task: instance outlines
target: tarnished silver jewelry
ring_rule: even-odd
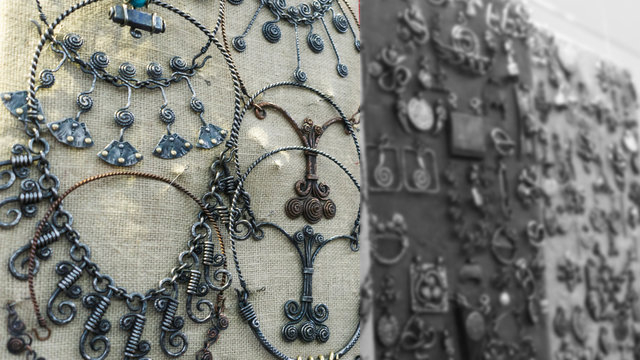
[[[21,355],[26,354],[26,359],[39,360],[45,360],[45,358],[38,356],[36,352],[31,347],[33,339],[31,335],[27,331],[26,325],[20,318],[15,308],[16,304],[14,303],[7,303],[6,308],[8,313],[7,320],[7,327],[9,338],[7,342],[7,349],[9,353],[16,355]]]
[[[56,326],[71,323],[77,315],[77,307],[74,301],[82,295],[82,289],[76,284],[83,275],[90,278],[93,292],[82,297],[82,304],[91,311],[85,323],[79,346],[80,355],[85,359],[104,359],[110,354],[110,341],[107,336],[111,329],[111,323],[105,318],[112,302],[119,300],[124,302],[131,313],[120,318],[120,328],[129,333],[124,352],[125,359],[141,358],[147,355],[151,347],[150,343],[142,339],[148,305],[152,303],[158,312],[162,313],[159,344],[163,352],[170,357],[179,357],[187,350],[188,342],[186,335],[180,331],[184,324],[183,318],[177,315],[179,304],[179,284],[186,284],[186,297],[185,310],[188,317],[197,324],[212,321],[222,330],[229,324],[222,313],[224,299],[222,292],[230,286],[231,274],[226,269],[226,260],[224,248],[216,220],[203,203],[186,189],[170,179],[147,173],[125,172],[117,172],[98,175],[79,182],[63,193],[51,206],[38,227],[30,246],[32,252],[29,260],[29,285],[31,297],[40,326],[46,328],[46,322],[39,312],[33,282],[35,264],[34,257],[39,238],[45,228],[55,225],[66,229],[64,237],[69,241],[69,260],[60,262],[55,271],[62,277],[48,301],[46,314]],[[59,207],[63,200],[76,189],[87,184],[107,177],[132,176],[153,179],[169,184],[193,199],[202,210],[200,220],[193,225],[186,250],[179,254],[177,265],[171,271],[169,277],[160,281],[158,287],[152,288],[145,293],[128,292],[125,288],[121,287],[108,275],[102,272],[99,265],[91,260],[91,248],[80,240],[80,234],[72,227],[73,216]],[[202,298],[211,291],[219,292],[216,304]],[[216,254],[213,239],[213,231],[209,224],[214,226],[221,252]],[[194,300],[197,300],[196,310],[206,313],[201,318],[194,313]],[[66,295],[67,300],[57,303],[62,294]]]
[[[247,178],[256,167],[265,160],[281,152],[290,151],[297,151],[327,158],[340,167],[359,191],[359,183],[347,168],[332,156],[315,148],[304,146],[291,146],[279,148],[266,153],[256,159],[244,172],[240,169],[238,155],[238,143],[241,125],[247,112],[256,106],[254,102],[257,96],[273,88],[289,86],[313,92],[332,106],[339,114],[340,120],[353,140],[359,158],[360,146],[352,123],[332,99],[315,89],[299,83],[285,82],[268,85],[249,99],[242,111],[236,114],[226,149],[214,163],[211,168],[213,176],[210,193],[204,196],[215,206],[214,210],[226,224],[230,234],[234,261],[240,286],[237,290],[238,296],[238,306],[241,317],[246,321],[261,345],[275,357],[284,360],[296,359],[283,353],[270,342],[262,331],[256,312],[250,300],[251,293],[243,276],[237,248],[239,242],[252,238],[257,240],[265,238],[264,228],[273,228],[286,237],[292,245],[296,247],[300,256],[303,279],[300,301],[291,300],[285,304],[285,314],[290,321],[283,326],[282,336],[286,342],[298,339],[308,342],[316,340],[322,342],[327,341],[330,333],[324,322],[329,317],[329,308],[322,304],[313,305],[316,297],[312,296],[312,282],[315,259],[326,244],[332,241],[347,240],[351,251],[359,251],[359,210],[349,234],[325,238],[314,231],[309,225],[292,235],[276,224],[267,222],[258,223],[251,207],[250,197],[244,187]],[[345,355],[358,341],[360,334],[360,326],[359,321],[352,336],[341,349],[331,353],[324,358],[336,359]],[[235,167],[235,174],[231,171]]]
[[[167,106],[165,90],[174,84],[194,76],[198,70],[205,65],[210,56],[206,56],[198,63],[198,59],[204,56],[213,42],[211,32],[191,16],[172,6],[161,1],[150,0],[149,3],[169,10],[191,23],[209,38],[198,54],[194,56],[190,66],[180,57],[173,57],[169,64],[172,70],[171,77],[163,77],[161,65],[154,62],[147,67],[147,80],[136,79],[137,70],[131,63],[125,62],[120,65],[117,76],[108,72],[109,56],[102,52],[95,52],[88,60],[82,59],[78,51],[85,43],[80,35],[71,33],[66,35],[60,41],[52,37],[53,27],[48,30],[41,40],[41,47],[50,39],[50,49],[62,57],[59,64],[53,69],[40,72],[39,83],[35,88],[35,80],[31,82],[32,93],[19,92],[2,94],[5,104],[18,119],[26,124],[27,106],[29,101],[36,105],[29,116],[39,123],[45,123],[45,117],[35,98],[36,94],[40,89],[49,88],[55,84],[55,73],[67,62],[76,64],[81,71],[93,77],[90,89],[79,94],[77,98],[78,111],[76,116],[47,124],[49,131],[60,142],[75,148],[87,148],[93,146],[93,140],[86,124],[80,121],[80,116],[90,110],[94,103],[91,95],[95,89],[96,81],[100,80],[119,88],[127,88],[127,104],[114,113],[114,122],[121,128],[120,137],[109,144],[98,153],[98,157],[111,165],[120,166],[132,166],[143,159],[143,155],[124,138],[125,131],[135,123],[135,116],[130,110],[133,90],[142,89],[161,89],[165,101],[161,109],[161,120],[168,125],[173,123],[175,116]],[[163,137],[153,153],[162,159],[171,159],[183,156],[191,149],[192,144],[176,134],[172,134],[169,129],[167,136]],[[132,22],[145,22],[145,15],[140,11],[123,6],[112,8],[111,15],[113,19],[120,19],[129,26],[134,37],[141,37],[140,29],[146,29],[144,25]],[[197,146],[203,148],[210,148],[222,143],[226,132],[215,126],[205,123],[201,116],[203,123]],[[156,23],[148,29],[153,33],[164,32],[164,21],[155,15],[146,14]],[[201,115],[204,111],[203,106],[194,106],[194,98],[191,99],[192,108]],[[74,7],[70,13],[97,0],[85,0],[82,6]],[[37,57],[32,68],[35,73]],[[157,31],[160,26],[163,31]]]
[[[380,221],[377,215],[371,214],[371,223],[373,236],[371,240],[371,250],[373,258],[382,265],[388,266],[397,264],[402,260],[409,248],[410,244],[410,240],[407,233],[408,231],[406,222],[403,215],[396,212],[388,222]],[[391,242],[400,243],[400,251],[394,256],[383,256],[382,254],[387,252],[383,252],[379,249]]]
[[[171,63],[179,70],[170,78],[159,78],[157,68],[147,72],[151,79],[135,83],[107,73],[105,69],[109,62],[107,54],[99,52],[94,53],[87,62],[77,55],[77,49],[84,43],[81,37],[72,35],[65,36],[60,42],[53,37],[54,30],[71,14],[101,0],[83,0],[60,14],[44,31],[37,46],[30,70],[29,90],[1,94],[0,97],[7,108],[24,126],[24,131],[28,138],[27,144],[17,144],[13,146],[11,159],[0,161],[0,176],[3,182],[0,186],[0,191],[9,189],[15,184],[17,179],[21,179],[21,190],[18,196],[10,197],[0,201],[0,207],[13,205],[6,213],[11,219],[7,221],[0,220],[0,228],[12,227],[18,224],[23,217],[33,217],[36,213],[38,203],[44,200],[53,201],[58,195],[59,181],[52,171],[47,156],[49,152],[49,144],[42,133],[46,119],[36,95],[40,88],[52,85],[55,81],[53,74],[66,60],[76,63],[80,69],[98,79],[104,80],[118,87],[136,88],[164,88],[186,77],[191,77],[199,67],[203,66],[207,58],[198,63],[197,59],[207,52],[212,43],[221,53],[232,75],[235,98],[235,114],[239,114],[243,88],[232,60],[225,48],[215,37],[219,23],[212,32],[190,15],[160,0],[149,0],[148,2],[171,11],[190,22],[206,35],[209,40],[188,66],[181,58],[174,58]],[[79,112],[75,119],[51,124],[50,130],[54,134],[62,129],[76,132],[57,137],[68,145],[79,145],[88,146],[91,138],[87,129],[77,119],[80,115],[89,110],[93,101],[89,95],[90,90],[80,94],[78,100]],[[36,75],[40,55],[47,42],[51,42],[52,49],[62,56],[59,66],[51,70],[42,71],[39,84]],[[109,160],[120,166],[119,158],[123,158],[117,152],[125,149],[115,146],[114,156],[108,151]],[[44,249],[60,235],[53,235],[42,239],[40,249]],[[29,179],[32,165],[37,169],[38,174]],[[12,257],[13,263],[17,264],[16,259]],[[217,136],[223,136],[222,130]],[[69,142],[69,135],[74,138]],[[46,19],[43,13],[40,18]]]
[[[419,313],[447,313],[449,309],[449,288],[446,270],[444,267],[444,259],[439,256],[434,264],[423,262],[419,256],[416,256],[413,261],[410,267],[411,295],[411,307],[414,312]]]
[[[451,44],[447,44],[442,41],[442,33],[437,16],[431,25],[432,29],[432,34],[431,41],[434,47],[435,54],[443,61],[457,68],[463,72],[475,76],[479,76],[486,75],[493,65],[494,51],[490,46],[486,46],[486,55],[482,53],[483,47],[480,38],[472,29],[467,26],[467,20],[464,14],[460,14],[458,23],[451,28]],[[471,2],[477,0],[469,0]]]
[[[342,34],[348,31],[353,35],[355,49],[360,52],[360,41],[352,24],[345,12],[340,0],[315,0],[311,4],[303,3],[296,6],[288,5],[286,0],[255,0],[258,6],[256,11],[243,32],[232,39],[232,45],[237,52],[244,52],[247,48],[246,37],[255,23],[260,12],[265,8],[271,12],[275,19],[265,22],[262,26],[262,34],[269,43],[276,43],[281,40],[282,34],[279,24],[283,20],[293,26],[295,31],[295,39],[297,66],[293,74],[293,79],[301,84],[307,81],[307,74],[302,69],[302,60],[299,35],[299,27],[308,27],[307,44],[310,50],[315,53],[321,53],[325,47],[324,39],[314,30],[314,26],[322,26],[334,52],[337,60],[336,70],[339,76],[344,77],[348,76],[348,67],[342,61],[335,42],[325,19],[330,14],[333,26],[338,33]],[[231,5],[241,5],[245,0],[230,0]]]

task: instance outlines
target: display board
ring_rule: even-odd
[[[633,237],[637,213],[631,193],[637,149],[636,97],[629,75],[622,70],[553,40],[552,36],[536,27],[523,4],[515,1],[435,1],[399,2],[375,1],[363,9],[365,50],[363,58],[364,75],[367,196],[370,255],[375,266],[366,289],[363,308],[372,309],[369,319],[376,352],[364,357],[380,359],[424,358],[453,359],[518,359],[581,358],[629,356],[633,350],[632,313],[637,300],[630,271],[635,265]],[[602,257],[593,253],[599,247]]]

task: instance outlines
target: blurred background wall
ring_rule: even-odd
[[[596,53],[601,57],[610,59],[617,65],[629,69],[633,74],[637,88],[640,77],[640,33],[638,29],[640,10],[640,0],[609,0],[605,1],[581,0],[528,0],[533,21],[551,30],[564,40],[573,43],[576,47]]]

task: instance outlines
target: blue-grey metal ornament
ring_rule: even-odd
[[[182,157],[188,153],[192,148],[192,144],[174,132],[173,134],[164,134],[153,152],[154,156],[164,159],[174,159]]]
[[[98,157],[104,161],[112,165],[125,167],[132,166],[143,160],[143,155],[136,150],[129,142],[120,140],[114,140],[98,154]]]
[[[205,149],[210,149],[222,144],[222,143],[226,137],[227,131],[219,127],[212,124],[208,124],[201,127],[198,140],[197,147]]]
[[[129,26],[131,35],[136,38],[140,38],[142,35],[140,30],[146,31],[152,34],[164,33],[166,27],[163,19],[155,13],[150,14],[139,10],[129,8],[126,4],[113,6],[110,10],[109,16],[112,21],[123,26]]]
[[[0,96],[4,105],[10,112],[13,116],[24,122],[27,116],[27,112],[28,108],[27,103],[27,91],[17,91],[15,92],[11,92],[1,93]],[[37,103],[37,110],[36,119],[41,123],[45,121],[44,113],[40,104],[41,103]]]
[[[60,142],[75,148],[88,148],[94,145],[91,135],[84,123],[72,118],[66,118],[68,119],[48,124],[47,125],[52,135]]]

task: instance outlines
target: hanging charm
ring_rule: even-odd
[[[183,138],[179,134],[171,132],[171,127],[175,121],[175,114],[172,109],[168,107],[168,102],[164,88],[160,87],[164,102],[160,109],[159,118],[166,126],[167,130],[167,134],[163,135],[159,142],[156,146],[153,153],[156,156],[163,159],[174,159],[182,157],[188,153],[192,148],[192,144]],[[147,68],[147,73],[150,78],[156,80],[161,79],[163,70],[160,64],[154,63],[150,63]]]
[[[136,164],[143,159],[142,154],[137,151],[130,143],[124,140],[124,134],[127,129],[132,126],[135,121],[135,116],[129,109],[131,105],[132,88],[128,83],[124,83],[127,89],[127,102],[126,106],[118,110],[114,115],[114,120],[117,125],[121,127],[120,138],[111,142],[105,149],[98,154],[99,158],[112,165],[128,167]],[[131,81],[135,81],[136,69],[132,64],[128,63],[123,63],[119,69],[119,73],[122,78]]]
[[[287,4],[286,0],[258,0],[258,7],[242,34],[233,38],[232,45],[237,52],[244,52],[247,48],[246,37],[256,21],[260,13],[266,6],[275,18],[262,24],[262,34],[266,41],[273,44],[278,43],[282,37],[282,31],[279,25],[283,19],[294,27],[295,37],[297,66],[293,73],[293,77],[299,84],[307,81],[307,74],[302,69],[299,27],[308,25],[309,29],[307,36],[307,44],[310,50],[315,53],[321,53],[325,46],[324,41],[320,35],[314,32],[313,25],[320,22],[333,49],[337,60],[336,71],[340,77],[348,77],[348,67],[342,63],[341,58],[331,32],[325,20],[326,15],[330,15],[333,28],[340,34],[351,32],[353,36],[355,49],[360,52],[360,42],[352,24],[347,18],[339,0],[315,0],[310,4],[304,3],[296,6]],[[234,5],[242,4],[242,0],[229,1]]]
[[[82,92],[77,96],[77,105],[79,109],[77,115],[73,118],[68,118],[54,123],[46,124],[52,135],[60,142],[75,148],[87,148],[93,146],[93,141],[85,123],[79,121],[81,115],[90,110],[93,106],[93,100],[90,95],[95,89],[98,74],[94,73],[91,87],[88,91]],[[76,34],[70,33],[65,36],[63,41],[60,46],[62,47],[63,58],[60,66],[67,60],[67,53],[77,57],[77,52],[84,43],[83,38]],[[93,56],[91,60],[92,65],[99,65],[94,62]],[[106,60],[108,64],[108,58]]]

